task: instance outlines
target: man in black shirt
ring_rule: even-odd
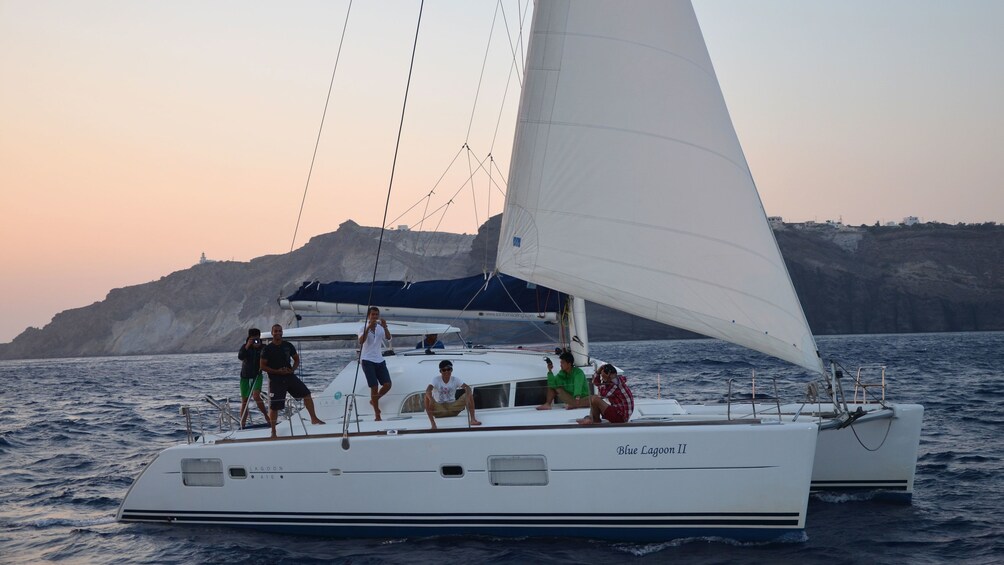
[[[260,360],[262,345],[260,337],[261,333],[258,328],[250,328],[246,342],[242,345],[238,352],[238,357],[242,362],[240,387],[242,400],[241,402],[240,415],[241,429],[245,426],[249,415],[248,400],[252,396],[267,422],[269,417],[260,394],[263,378],[260,366]]]
[[[294,374],[299,365],[299,357],[294,346],[290,343],[282,340],[282,325],[276,324],[271,327],[272,342],[262,349],[260,365],[261,369],[269,375],[270,391],[270,402],[269,419],[271,427],[271,437],[276,438],[276,423],[279,410],[285,408],[285,399],[287,391],[296,399],[302,398],[310,416],[312,424],[317,425],[325,424],[316,415],[313,402],[309,390],[303,382]]]

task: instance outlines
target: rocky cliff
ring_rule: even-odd
[[[816,334],[1004,330],[1004,226],[931,224],[891,227],[851,227],[835,225],[775,224],[775,234],[811,327]],[[201,264],[145,284],[112,290],[102,302],[60,313],[43,329],[29,328],[8,344],[0,344],[0,358],[35,358],[221,351],[236,350],[251,325],[266,328],[277,321],[288,325],[292,314],[277,307],[276,298],[290,294],[305,280],[370,281],[379,235],[378,228],[362,227],[349,220],[335,232],[312,238],[304,247],[287,254],[261,257],[248,262],[222,262]],[[499,227],[498,216],[483,225],[477,236],[409,231],[386,231],[377,279],[418,280],[460,277],[479,273],[493,265]],[[589,305],[590,335],[592,340],[656,339],[680,337],[688,333],[597,306]],[[467,336],[478,341],[540,342],[543,335],[523,324],[485,325],[467,324]]]

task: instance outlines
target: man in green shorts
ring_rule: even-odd
[[[262,344],[260,337],[260,330],[252,327],[248,332],[248,336],[238,353],[238,357],[242,362],[240,386],[242,402],[241,400],[240,416],[241,428],[245,427],[249,415],[248,398],[253,397],[266,422],[269,422],[268,414],[260,394],[263,378],[260,366],[260,360]]]

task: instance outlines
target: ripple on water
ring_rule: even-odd
[[[0,453],[5,471],[0,476],[0,561],[135,562],[369,563],[464,562],[502,562],[617,563],[636,558],[654,562],[721,563],[808,563],[830,561],[853,563],[996,562],[1004,552],[1004,536],[1000,536],[1004,479],[998,469],[1003,450],[1004,414],[996,408],[1004,397],[1004,333],[982,334],[863,336],[823,336],[817,341],[828,358],[886,362],[890,397],[895,401],[927,404],[913,505],[888,505],[871,493],[817,494],[810,499],[806,532],[785,543],[744,544],[728,540],[699,538],[652,544],[607,543],[602,541],[527,538],[516,540],[474,536],[365,540],[295,537],[225,528],[114,523],[115,510],[133,479],[159,450],[186,440],[179,404],[203,405],[202,395],[236,398],[236,365],[233,353],[9,362],[0,361],[0,374],[15,379],[18,390],[32,400],[0,415]],[[624,368],[637,393],[655,397],[657,377],[663,394],[694,403],[720,399],[734,377],[736,394],[749,394],[749,377],[756,368],[759,392],[777,375],[780,398],[799,402],[811,377],[799,369],[711,340],[592,344],[594,355]],[[324,386],[325,373],[340,367],[352,354],[341,351],[309,351],[301,355],[310,366],[309,387]],[[198,380],[179,381],[178,375],[198,375]]]

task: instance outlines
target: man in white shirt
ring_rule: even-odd
[[[386,362],[383,357],[381,348],[384,340],[390,340],[391,336],[386,321],[379,316],[380,312],[379,308],[372,306],[368,308],[367,320],[358,333],[361,350],[360,356],[362,368],[371,392],[371,404],[374,409],[376,421],[381,421],[381,411],[379,407],[379,400],[390,391],[392,384]]]
[[[473,426],[482,425],[475,417],[475,409],[472,391],[469,386],[458,377],[452,376],[453,366],[450,360],[442,360],[439,365],[440,375],[433,378],[431,383],[427,388],[424,398],[425,408],[431,424],[432,429],[437,429],[435,418],[440,417],[452,417],[458,415],[466,406],[468,413],[469,425]],[[460,398],[456,398],[456,391],[461,387],[464,391]]]

